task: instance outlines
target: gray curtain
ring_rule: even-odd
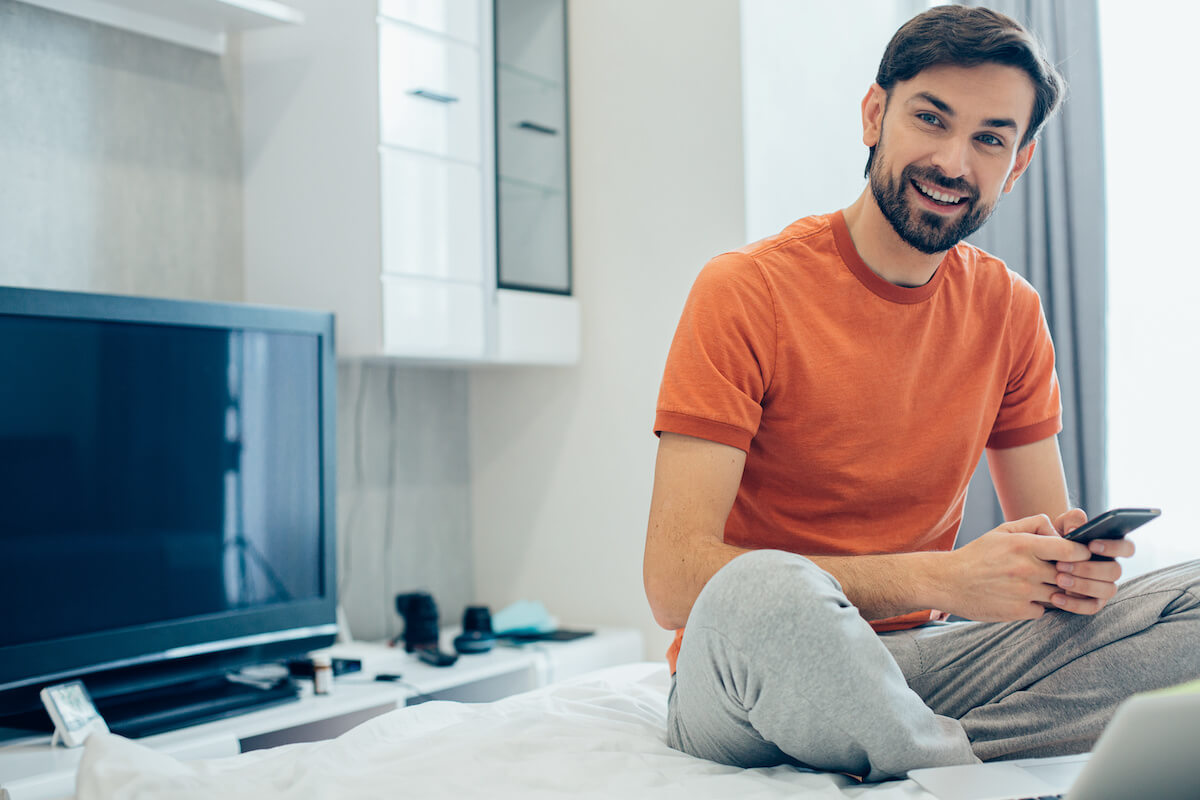
[[[1100,512],[1105,501],[1105,319],[1106,291],[1104,172],[1098,13],[1096,0],[991,0],[961,4],[987,7],[1019,20],[1038,35],[1070,85],[1067,100],[1059,115],[1045,127],[1033,162],[1014,190],[1002,199],[993,217],[970,241],[1005,260],[1008,266],[1028,279],[1040,293],[1055,344],[1064,411],[1064,430],[1059,439],[1072,501],[1091,515]],[[960,545],[1004,521],[983,464],[972,481],[960,539]]]

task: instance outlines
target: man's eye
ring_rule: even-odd
[[[917,118],[926,123],[932,125],[940,125],[940,119],[934,114],[926,112],[917,113]]]
[[[978,140],[987,145],[992,146],[1003,146],[1003,141],[997,137],[991,134],[983,134],[978,137]]]

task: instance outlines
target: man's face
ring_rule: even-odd
[[[1018,68],[994,64],[972,67],[940,66],[926,69],[912,79],[895,84],[889,97],[876,85],[864,101],[864,142],[876,147],[868,178],[877,206],[903,241],[927,255],[945,251],[978,229],[990,216],[1001,194],[1008,191],[1027,166],[1034,146],[1017,147],[1028,124],[1034,102],[1034,87],[1026,74]]]

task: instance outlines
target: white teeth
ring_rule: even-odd
[[[923,193],[940,202],[949,203],[956,203],[961,202],[962,198],[950,195],[934,190],[929,189],[919,182],[914,182],[919,189]]]

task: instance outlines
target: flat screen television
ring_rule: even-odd
[[[247,665],[283,661],[333,642],[336,632],[335,549],[336,373],[332,314],[297,310],[0,287],[0,728],[37,728],[50,725],[37,694],[43,686],[80,677],[114,730],[136,736],[295,697],[295,687],[285,680],[268,687],[248,687],[228,676]]]

